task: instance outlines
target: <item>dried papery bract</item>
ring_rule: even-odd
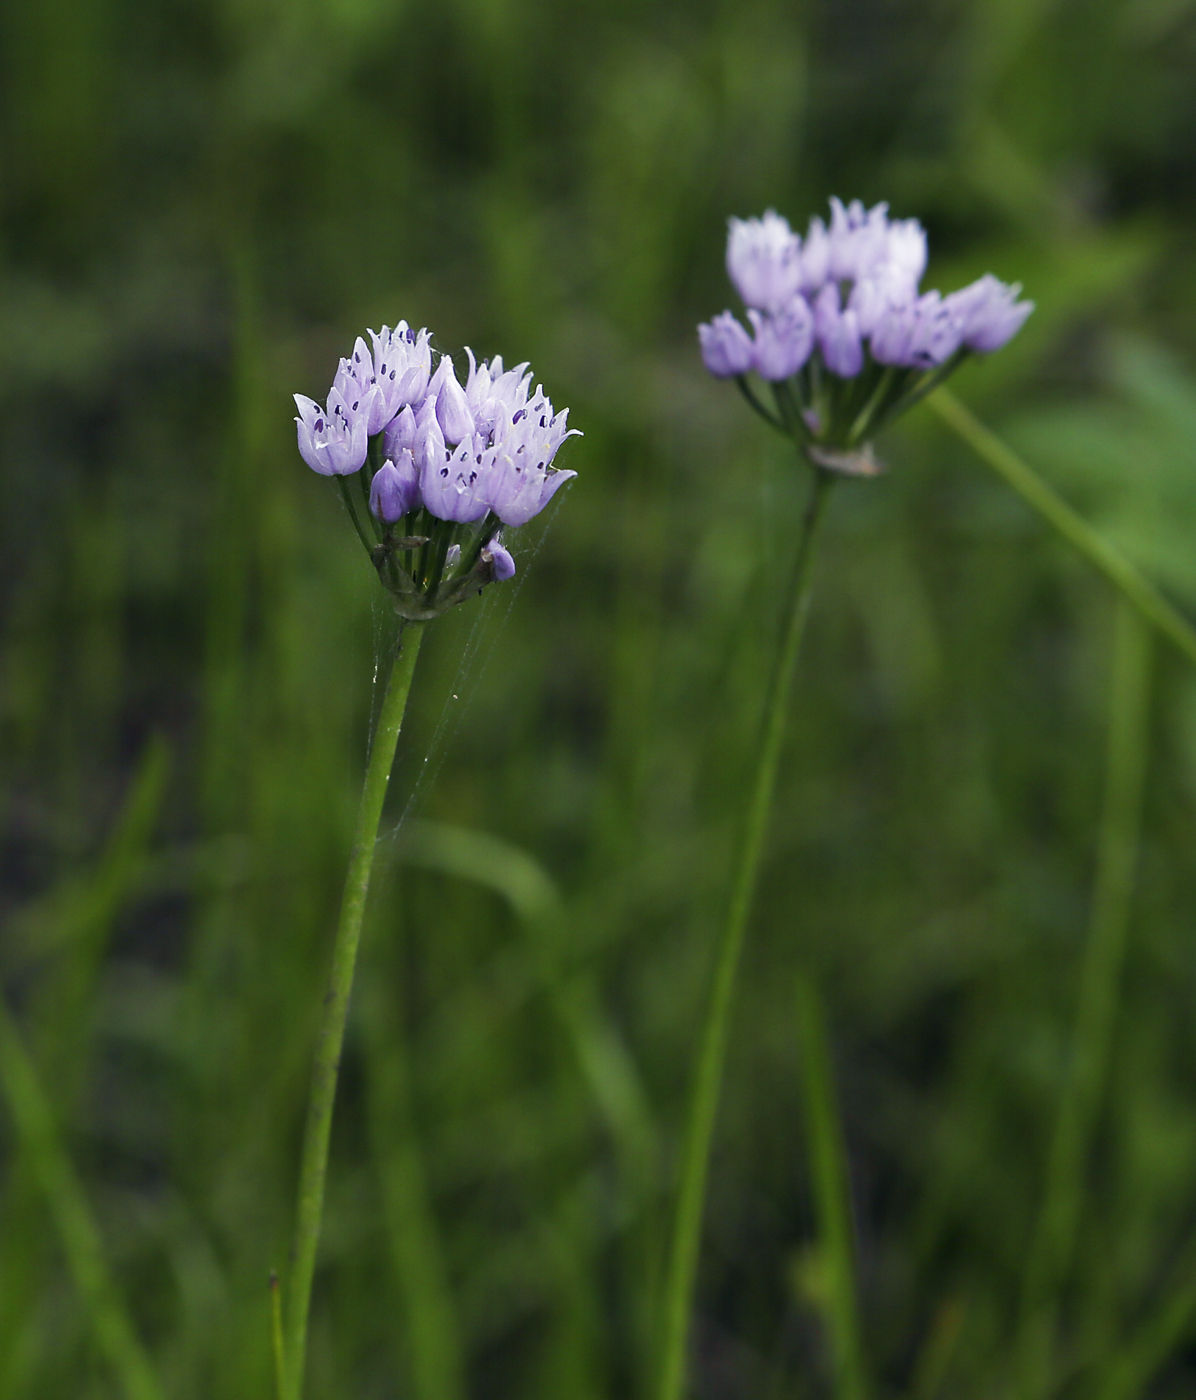
[[[298,449],[313,471],[336,478],[354,527],[403,623],[373,738],[332,955],[332,967],[315,1058],[303,1146],[291,1267],[286,1282],[285,1324],[277,1345],[282,1400],[301,1400],[309,1305],[321,1224],[330,1131],[345,1023],[383,802],[425,622],[515,573],[515,561],[502,539],[503,527],[516,528],[536,515],[575,472],[556,469],[554,459],[565,439],[575,434],[523,364],[507,372],[500,358],[478,364],[467,350],[471,374],[463,387],[447,355],[435,363],[430,334],[402,323],[370,334],[372,348],[359,336],[350,355],[341,360],[325,406],[296,394]]]
[[[665,1286],[658,1400],[680,1400],[684,1388],[686,1351],[711,1139],[718,1102],[735,980],[767,831],[787,705],[811,594],[816,549],[832,484],[840,477],[872,478],[882,470],[871,443],[875,433],[940,383],[970,353],[989,353],[1010,340],[1033,307],[1017,300],[1018,291],[989,276],[950,296],[918,290],[927,260],[925,233],[916,220],[890,221],[887,206],[831,201],[830,223],[814,218],[804,241],[771,209],[761,219],[731,220],[726,254],[728,275],[745,302],[751,333],[727,310],[697,329],[704,365],[717,378],[735,380],[753,408],[795,443],[813,473],[812,491],[797,546],[787,616],[766,702],[759,750],[716,964],[710,1004],[697,1054]],[[773,406],[762,400],[752,376],[765,383]]]

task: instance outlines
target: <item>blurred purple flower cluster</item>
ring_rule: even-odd
[[[564,440],[577,432],[567,427],[567,409],[557,413],[525,363],[507,371],[500,356],[478,364],[468,348],[469,376],[463,387],[448,356],[441,355],[434,367],[429,332],[400,324],[370,333],[372,351],[359,336],[350,357],[341,360],[325,406],[296,393],[298,444],[303,460],[317,473],[343,478],[362,472],[362,491],[379,543],[370,550],[383,582],[398,596],[419,595],[423,610],[443,611],[443,583],[484,574],[483,581],[509,579],[516,566],[497,535],[501,526],[520,526],[536,515],[575,472],[554,468],[554,458]],[[411,568],[404,569],[394,555],[405,548]],[[483,522],[477,534],[454,529]],[[391,529],[402,520],[406,527],[401,538]]]
[[[799,371],[817,347],[829,372],[844,378],[856,377],[864,367],[866,350],[878,364],[924,369],[938,367],[961,349],[987,353],[1000,348],[1019,330],[1034,304],[1016,301],[1021,288],[1004,284],[991,275],[944,297],[938,291],[918,292],[927,259],[926,235],[917,220],[890,220],[884,203],[866,211],[858,200],[847,206],[832,198],[830,227],[814,217],[804,241],[771,209],[760,219],[731,219],[726,259],[728,274],[748,309],[753,336],[727,311],[699,329],[704,361],[713,375],[731,377],[754,370],[767,380],[786,379]]]
[[[868,210],[857,200],[847,206],[832,198],[830,225],[814,217],[804,240],[772,209],[759,219],[730,219],[726,261],[729,277],[746,305],[750,331],[728,310],[698,328],[705,367],[718,378],[742,378],[752,371],[773,385],[784,427],[809,441],[849,447],[951,370],[968,352],[989,353],[1009,342],[1033,309],[1033,303],[1017,300],[1020,290],[989,275],[950,295],[918,290],[927,262],[926,234],[917,220],[890,220],[885,203]],[[825,383],[828,375],[837,381],[863,381],[849,389]],[[774,387],[794,379],[794,395]]]

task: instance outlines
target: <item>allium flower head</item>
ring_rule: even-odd
[[[845,203],[832,198],[829,224],[813,217],[803,244],[784,218],[769,209],[761,219],[730,219],[727,253],[728,274],[747,306],[752,335],[727,311],[698,328],[703,361],[715,377],[739,379],[749,398],[777,428],[796,434],[813,460],[828,469],[847,470],[858,456],[861,474],[875,472],[875,459],[862,452],[869,435],[928,392],[969,353],[991,353],[1009,341],[1033,309],[1033,302],[1018,302],[1019,286],[1008,286],[989,274],[950,296],[918,290],[927,262],[927,236],[917,219],[890,220],[886,204]],[[777,407],[775,415],[756,399],[746,377],[750,370],[774,385]]]
[[[801,282],[800,240],[784,218],[769,209],[761,219],[730,219],[726,261],[728,275],[746,305],[766,312],[780,310],[798,290]]]
[[[554,459],[565,439],[578,433],[568,427],[568,410],[557,412],[524,363],[506,370],[500,357],[478,363],[470,350],[468,382],[460,384],[450,357],[442,355],[434,368],[429,333],[400,324],[371,334],[372,352],[359,336],[351,355],[340,362],[326,409],[297,394],[299,447],[304,459],[318,473],[341,477],[345,503],[381,579],[402,616],[426,620],[516,571],[513,557],[498,536],[502,526],[522,526],[538,513],[575,473],[556,469]],[[360,472],[360,493],[377,543],[372,544],[344,477]]]

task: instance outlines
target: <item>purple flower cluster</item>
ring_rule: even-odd
[[[745,303],[750,331],[728,310],[697,328],[704,364],[716,378],[738,378],[749,400],[773,425],[803,441],[815,462],[846,462],[836,470],[872,471],[874,458],[854,452],[869,435],[932,389],[970,353],[989,353],[1009,342],[1033,309],[1033,303],[1019,300],[1020,287],[1006,285],[990,274],[948,296],[918,288],[927,263],[926,235],[917,220],[891,220],[884,203],[867,210],[858,200],[847,206],[832,198],[830,224],[814,217],[804,240],[773,210],[758,219],[730,219],[726,261],[729,277]],[[752,371],[772,385],[778,411],[775,416],[759,402],[745,377]]]
[[[945,297],[936,291],[918,292],[927,259],[926,235],[917,220],[890,220],[884,203],[867,210],[858,200],[847,206],[832,198],[830,226],[814,217],[804,241],[771,209],[760,219],[731,219],[726,258],[728,274],[747,307],[752,335],[727,311],[698,328],[706,368],[717,377],[737,377],[753,370],[773,383],[796,375],[817,350],[826,369],[842,379],[860,375],[868,358],[881,365],[920,370],[936,369],[961,351],[992,352],[1010,340],[1033,309],[1033,303],[1016,301],[1020,290],[989,275]]]
[[[473,522],[492,510],[505,525],[520,526],[539,512],[574,471],[552,470],[553,459],[562,442],[577,431],[566,429],[568,409],[556,414],[542,388],[531,391],[532,377],[525,363],[505,372],[501,357],[477,365],[469,350],[470,375],[464,388],[456,377],[451,357],[442,356],[433,374],[429,331],[414,332],[402,321],[394,331],[371,332],[373,354],[359,336],[350,359],[342,359],[325,407],[296,393],[299,452],[310,467],[323,475],[350,475],[366,464],[369,438],[382,433],[385,462],[372,481],[374,514],[388,523],[422,507],[441,521]]]
[[[379,542],[370,549],[382,581],[400,598],[418,598],[423,611],[408,611],[411,617],[443,610],[446,583],[510,578],[515,564],[497,536],[501,526],[519,527],[535,516],[576,472],[556,469],[552,463],[563,441],[577,432],[567,427],[567,409],[557,413],[525,363],[507,371],[500,357],[478,363],[468,349],[469,376],[462,386],[447,355],[434,365],[429,332],[400,323],[394,330],[370,331],[372,351],[359,336],[350,358],[341,360],[325,406],[296,394],[299,453],[317,473],[344,478],[363,471],[362,490]],[[406,532],[398,537],[392,527],[405,520]],[[483,522],[476,534],[457,529]],[[405,569],[397,554],[402,552],[411,567]]]

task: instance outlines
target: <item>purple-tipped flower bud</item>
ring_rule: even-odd
[[[306,464],[321,475],[347,475],[359,470],[365,461],[368,448],[366,417],[361,411],[359,399],[357,411],[349,408],[340,392],[335,387],[329,392],[327,412],[315,401],[297,393],[294,397],[300,415],[296,418],[299,450]]]
[[[969,349],[982,353],[990,353],[1002,347],[1016,334],[1034,308],[1034,302],[1017,302],[1021,289],[1020,284],[1006,285],[990,273],[945,299],[952,306],[962,325],[963,342]]]
[[[863,349],[855,313],[848,308],[840,316],[837,322],[821,345],[824,360],[828,370],[842,378],[852,378],[859,374],[863,367]]]
[[[747,306],[768,312],[777,311],[787,303],[798,290],[801,277],[800,254],[800,239],[791,229],[787,221],[769,209],[761,219],[730,219],[726,259],[728,275]]]
[[[554,415],[551,403],[539,385],[527,405],[511,414],[502,413],[496,423],[490,457],[494,465],[489,477],[488,504],[505,524],[515,526],[525,523],[545,507],[558,488],[577,473],[550,469],[556,452],[567,437],[578,434],[567,427],[568,409]]]
[[[963,322],[956,309],[936,291],[931,291],[919,298],[915,305],[916,316],[912,328],[907,361],[909,365],[922,367],[936,367],[944,362],[959,349],[963,338]]]
[[[917,312],[912,304],[891,306],[882,313],[871,335],[869,347],[872,358],[882,365],[908,366],[910,362],[910,345]]]
[[[476,442],[466,439],[437,463],[430,459],[421,469],[419,483],[421,497],[428,511],[441,520],[465,523],[480,519],[489,508],[485,493],[488,475],[483,466],[483,454],[477,450]]]
[[[494,581],[498,582],[505,581],[513,577],[516,571],[513,558],[497,538],[490,541],[488,545],[483,549],[481,557],[486,562],[490,563]]]
[[[369,505],[372,513],[385,523],[393,523],[420,505],[418,478],[411,451],[404,447],[395,460],[386,460],[372,480]]]
[[[810,299],[816,296],[826,281],[829,272],[830,250],[830,239],[823,221],[818,216],[811,219],[801,257],[801,267],[800,290]]]
[[[752,308],[748,313],[755,332],[754,366],[762,378],[775,382],[788,378],[799,371],[809,357],[814,344],[814,318],[806,301],[798,294],[776,315],[762,316]]]
[[[420,407],[416,416],[414,444],[412,450],[416,468],[422,476],[426,468],[438,466],[448,459],[449,453],[436,413],[436,396],[430,392]]]
[[[454,444],[461,442],[475,431],[475,425],[464,390],[455,376],[451,357],[443,356],[429,385],[429,393],[435,393],[436,416],[447,444]]]
[[[417,427],[415,413],[410,405],[406,405],[385,428],[383,438],[383,455],[396,461],[403,448],[414,452],[417,439]]]
[[[746,374],[753,366],[755,353],[752,341],[743,327],[729,310],[713,318],[711,323],[699,325],[698,332],[703,361],[709,372],[716,377],[727,378]]]
[[[524,524],[541,511],[565,482],[576,476],[576,472],[561,470],[545,471],[525,458],[502,455],[497,458],[489,496],[489,506],[504,524],[514,527]]]
[[[333,384],[350,411],[362,415],[369,435],[381,430],[386,421],[380,389],[373,372],[372,359],[363,339],[359,336],[355,343],[351,358],[341,358]]]
[[[470,370],[465,389],[466,400],[478,433],[488,436],[493,433],[500,416],[510,417],[527,404],[532,378],[525,361],[511,370],[505,370],[501,356],[476,364],[471,348],[466,347]]]
[[[832,218],[829,234],[829,276],[837,280],[856,279],[867,275],[884,255],[887,230],[887,204],[879,204],[867,211],[858,199],[845,208],[838,198],[831,198]]]
[[[863,353],[856,313],[852,310],[841,311],[838,285],[832,281],[826,285],[818,296],[815,308],[815,324],[818,342],[824,362],[830,371],[842,378],[852,378],[863,368]]]
[[[927,265],[927,241],[925,231],[917,220],[909,219],[890,222],[887,227],[880,264],[894,284],[901,284],[911,294],[915,291]]]
[[[856,282],[848,299],[848,307],[855,313],[860,334],[865,337],[871,336],[889,307],[909,305],[916,299],[916,292],[906,272],[886,263],[874,270],[872,274]]]
[[[357,357],[361,341],[355,349],[354,366],[369,362],[374,381],[379,391],[379,404],[374,426],[369,427],[371,434],[382,429],[403,406],[420,402],[426,393],[431,369],[430,333],[424,328],[417,333],[403,320],[392,330],[384,325],[380,333],[369,331],[373,346],[373,355],[360,362]]]

